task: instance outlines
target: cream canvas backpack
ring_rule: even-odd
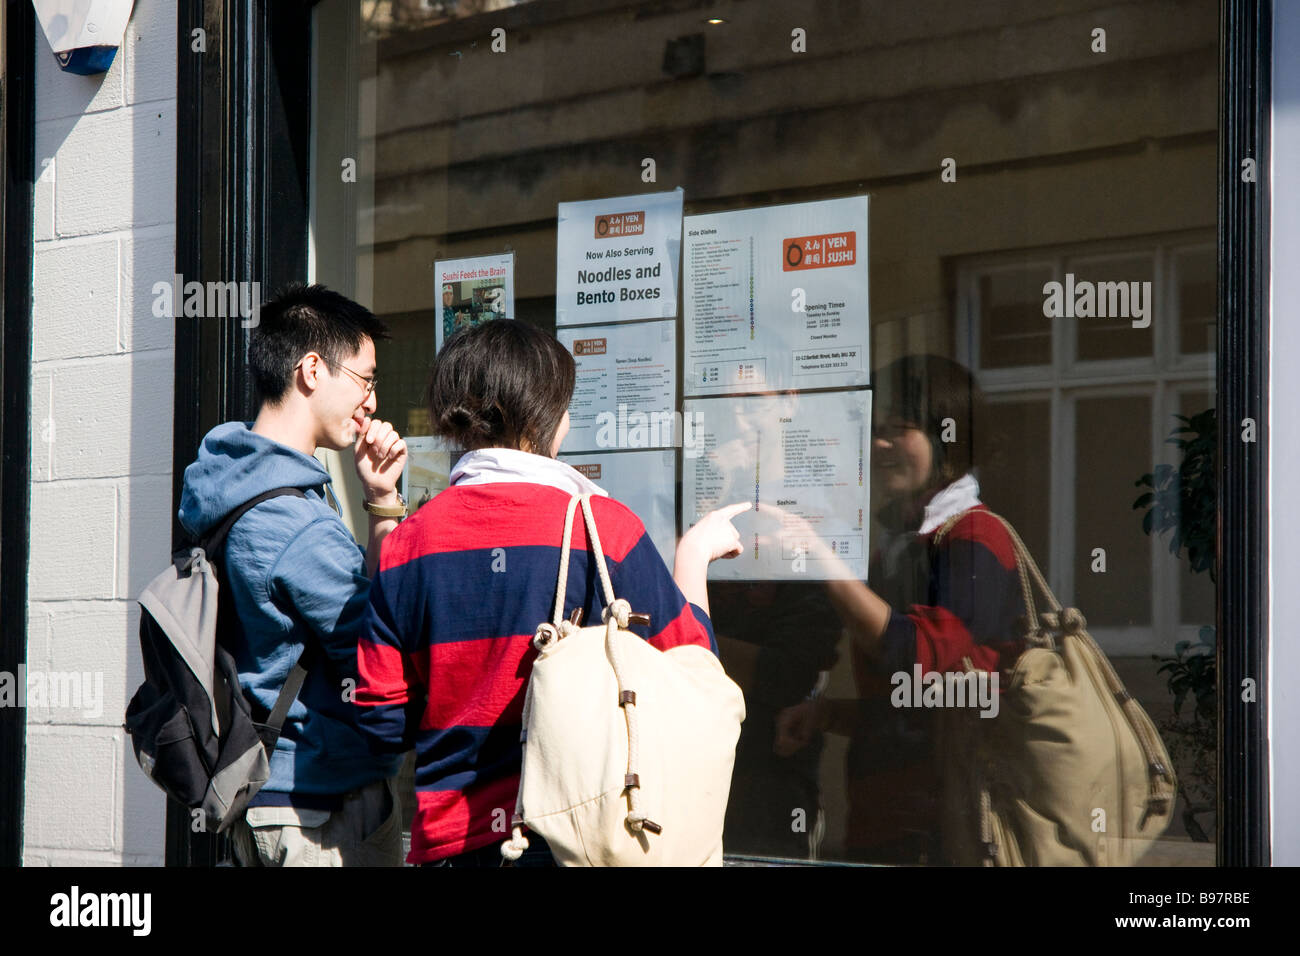
[[[567,509],[553,620],[539,625],[533,642],[538,652],[528,684],[523,713],[523,763],[512,836],[501,848],[506,859],[517,859],[528,845],[521,828],[524,824],[547,840],[557,864],[575,866],[682,866],[721,865],[723,828],[737,741],[746,710],[742,693],[710,650],[693,644],[660,651],[628,629],[629,622],[648,623],[614,595],[588,495],[572,498]],[[606,606],[601,625],[582,627],[563,618],[573,522],[580,503]]]

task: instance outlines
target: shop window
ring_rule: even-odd
[[[640,3],[538,3],[511,19],[509,5],[323,1],[314,11],[311,277],[366,302],[395,333],[377,352],[384,385],[379,411],[415,442],[429,437],[422,389],[445,325],[483,321],[486,289],[446,287],[435,264],[475,257],[510,258],[514,316],[577,343],[558,319],[559,204],[682,190],[682,213],[689,218],[832,201],[866,202],[858,251],[867,265],[866,308],[795,316],[803,329],[838,334],[865,352],[861,378],[781,383],[777,360],[686,362],[686,309],[653,318],[675,334],[673,412],[691,411],[739,392],[779,409],[818,409],[821,422],[860,422],[870,499],[864,515],[830,514],[837,549],[866,561],[883,540],[889,481],[872,473],[872,436],[907,426],[884,415],[882,372],[906,356],[936,355],[966,368],[989,404],[985,418],[953,423],[971,445],[983,502],[1013,522],[1062,601],[1078,606],[1132,693],[1162,727],[1173,719],[1173,697],[1153,655],[1168,656],[1214,621],[1214,583],[1161,533],[1143,531],[1140,478],[1182,460],[1168,438],[1179,421],[1214,407],[1217,4],[1196,2],[1158,32],[1141,27],[1155,3],[1106,8],[1113,32],[1139,45],[1137,54],[1093,59],[1085,39],[1098,11],[1078,4],[922,4],[882,19],[866,5],[818,5],[805,15],[817,55],[791,50],[785,3],[725,4],[707,24],[699,10]],[[862,675],[849,638],[821,580],[727,580],[718,573],[709,593],[722,659],[744,689],[750,709],[737,759],[725,844],[733,855],[880,863],[936,863],[924,739]],[[1177,815],[1148,861],[1201,865],[1214,860],[1213,806],[1194,831]],[[791,752],[778,752],[778,727],[809,695],[832,702],[835,721]],[[857,434],[846,428],[839,444],[782,435],[782,446],[812,477]],[[690,481],[679,449],[675,460],[665,553],[684,524]],[[901,614],[927,604],[927,582],[874,580],[866,583],[893,597]],[[755,471],[747,449],[777,432],[775,420],[735,430],[736,471]],[[1191,736],[1170,747],[1189,786],[1209,787]],[[345,461],[327,455],[346,509],[361,498]],[[422,468],[418,498],[438,493],[453,458]],[[617,498],[636,495],[644,484],[636,471],[608,487]],[[678,301],[687,301],[690,246],[684,240],[673,261],[684,272]],[[763,303],[761,320],[792,319],[790,283],[780,310]],[[493,52],[491,31],[504,23],[506,52]]]

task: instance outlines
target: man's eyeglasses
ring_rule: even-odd
[[[355,378],[363,387],[365,396],[368,397],[373,393],[377,385],[377,376],[367,377],[363,376],[340,363],[333,362],[323,356],[319,356],[323,362],[332,367],[341,369],[347,372]]]

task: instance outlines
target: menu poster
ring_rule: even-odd
[[[677,316],[678,265],[681,249],[683,192],[680,188],[673,191],[558,204],[556,324],[560,326]]]
[[[561,454],[560,458],[578,470],[637,515],[668,567],[672,568],[676,550],[675,454],[671,449],[654,451],[605,453],[580,455]]]
[[[401,491],[408,504],[408,511],[412,513],[437,494],[449,486],[449,477],[452,467],[452,452],[446,449],[439,439],[427,436],[406,437],[407,460],[401,481]]]
[[[572,353],[577,367],[575,387],[569,408],[571,429],[563,444],[566,449],[574,451],[675,446],[678,416],[674,413],[676,378],[676,320],[670,320],[557,330],[557,340]]]
[[[683,301],[684,339],[683,389],[686,395],[699,395],[867,385],[869,380],[868,263],[868,198],[856,197],[694,216],[685,218]]]
[[[514,286],[514,252],[502,254],[435,262],[440,311],[436,329],[436,350],[440,352],[444,341],[459,329],[476,326],[492,319],[515,319]]]
[[[686,413],[695,423],[701,454],[683,461],[682,526],[685,530],[718,506],[749,500],[755,508],[734,518],[746,548],[739,557],[710,564],[710,578],[736,580],[795,580],[866,579],[868,558],[870,390],[748,397],[744,396],[686,401]]]

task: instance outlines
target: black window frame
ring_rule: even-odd
[[[1220,0],[1217,407],[1219,411],[1218,649],[1219,709],[1217,864],[1223,867],[1270,864],[1267,698],[1267,494],[1268,276],[1268,200],[1270,80],[1272,63],[1272,0]],[[177,269],[186,279],[259,281],[264,290],[306,276],[310,111],[311,0],[181,0],[178,10]],[[206,430],[223,420],[250,417],[255,407],[245,364],[247,332],[235,321],[177,319],[173,496],[179,501],[182,476]],[[211,865],[221,853],[214,837],[190,832],[188,811],[168,805],[167,864]],[[1245,444],[1239,426],[1246,417],[1256,421],[1258,441]],[[1254,158],[1258,182],[1243,182],[1240,161]],[[207,52],[191,52],[192,30],[206,30]],[[1240,700],[1246,679],[1256,683],[1255,704]],[[526,8],[502,17],[530,17]]]
[[[3,252],[3,270],[0,274],[0,299],[3,303],[3,325],[0,329],[0,451],[0,621],[0,669],[15,675],[26,661],[27,640],[28,564],[30,545],[30,411],[32,336],[32,276],[34,245],[35,18],[33,5],[25,0],[5,0],[5,66],[0,98],[0,165],[3,169],[3,193],[0,197],[0,248]],[[24,801],[26,711],[20,708],[0,707],[0,829],[0,866],[21,865]]]
[[[186,280],[260,282],[264,297],[282,284],[305,277],[307,269],[307,178],[310,124],[310,80],[308,56],[312,1],[292,0],[181,0],[177,9],[177,152],[175,269]],[[179,546],[186,536],[176,517],[186,467],[195,459],[203,434],[222,421],[253,418],[257,407],[246,359],[249,331],[238,321],[177,317],[175,340],[175,413],[173,435],[173,546]],[[215,865],[228,857],[228,845],[214,835],[192,832],[190,810],[168,799],[165,858],[167,865]]]

